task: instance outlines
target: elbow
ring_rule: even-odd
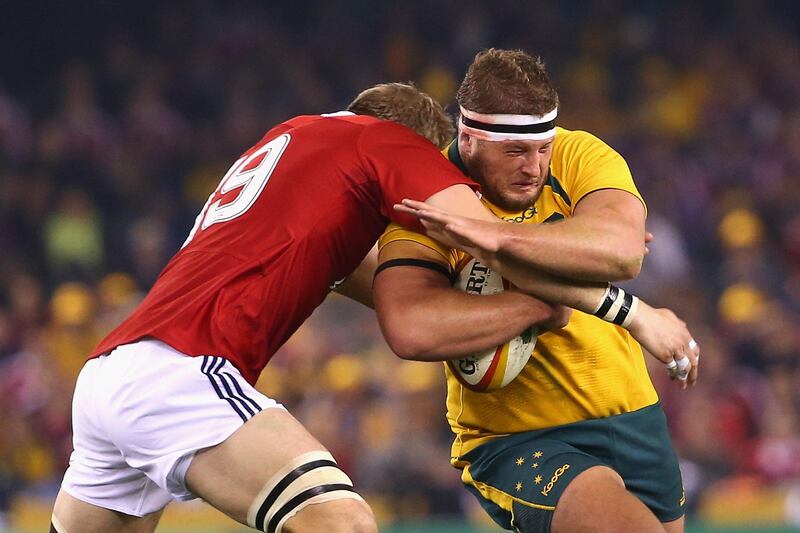
[[[630,280],[636,278],[640,274],[642,266],[642,257],[634,258],[627,258],[621,263],[619,268],[620,280]]]
[[[572,314],[572,309],[564,306],[558,306],[553,312],[553,316],[551,320],[551,329],[560,329],[564,328],[569,324]]]
[[[376,311],[379,325],[384,338],[392,352],[400,358],[406,360],[419,360],[430,347],[425,344],[429,342],[429,335],[425,335],[424,327],[425,321],[421,319],[414,306],[405,304],[398,298],[381,298],[378,292],[376,300]]]
[[[414,339],[398,336],[391,339],[387,337],[387,343],[395,355],[400,358],[406,360],[419,360],[423,352],[423,348]]]
[[[621,281],[630,280],[636,278],[641,271],[644,257],[644,250],[639,247],[636,249],[625,250],[620,248],[619,252],[612,262],[613,266],[609,275],[609,281]]]
[[[382,323],[381,326],[386,342],[394,354],[400,358],[406,360],[425,360],[425,355],[429,353],[431,348],[425,340],[429,337],[408,327],[406,322],[406,326],[396,323]]]

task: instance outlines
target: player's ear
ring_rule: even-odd
[[[459,151],[463,156],[470,157],[473,155],[474,149],[476,139],[467,133],[459,130],[458,137],[458,145]]]

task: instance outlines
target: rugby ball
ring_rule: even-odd
[[[537,328],[529,327],[523,333],[504,344],[482,353],[473,354],[460,359],[447,361],[447,365],[456,378],[468,389],[478,392],[489,392],[504,387],[518,376],[531,357],[536,341]],[[455,282],[454,286],[470,294],[489,295],[498,293],[508,288],[508,282],[498,274],[473,258],[460,272]]]

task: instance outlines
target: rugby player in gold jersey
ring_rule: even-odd
[[[504,222],[466,219],[410,201],[398,208],[418,215],[430,235],[426,236],[392,224],[380,240],[379,266],[374,282],[375,305],[387,342],[402,358],[439,361],[486,349],[513,338],[529,325],[557,319],[560,303],[575,309],[567,326],[540,333],[532,359],[510,385],[489,394],[466,389],[448,370],[447,418],[455,434],[451,462],[462,471],[462,480],[494,520],[504,528],[524,532],[679,532],[683,530],[683,491],[677,460],[667,430],[664,414],[647,372],[641,345],[673,370],[679,364],[683,388],[696,381],[699,350],[685,324],[667,309],[657,309],[607,282],[636,277],[645,253],[645,206],[623,158],[592,134],[555,127],[559,101],[541,61],[523,52],[491,49],[477,55],[457,93],[460,109],[458,137],[443,153],[482,186],[484,204]],[[455,274],[470,258],[461,249],[498,271],[525,292],[552,303],[552,313],[532,313],[528,320],[510,320],[520,307],[512,298],[467,295],[452,288],[447,274]]]

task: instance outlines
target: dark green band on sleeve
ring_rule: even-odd
[[[380,264],[377,268],[374,275],[376,276],[382,271],[388,268],[400,266],[415,266],[429,269],[440,273],[447,277],[451,284],[452,284],[455,279],[455,273],[441,264],[431,261],[418,259],[404,258],[399,258],[397,259],[392,259]]]

